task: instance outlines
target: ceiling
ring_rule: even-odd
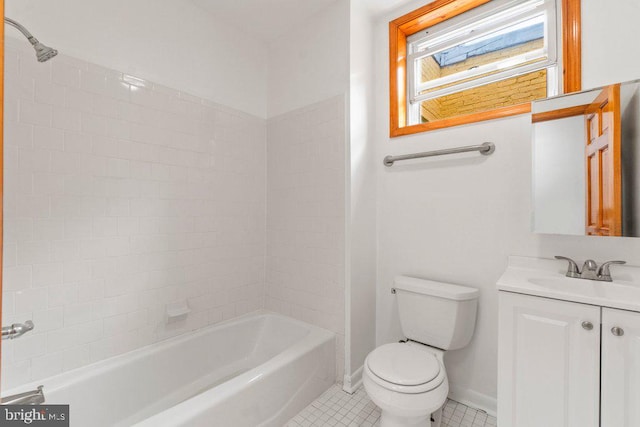
[[[287,29],[291,27],[291,22],[298,22],[310,19],[315,14],[335,1],[349,1],[347,0],[192,0],[194,4],[198,5],[215,17],[228,23],[242,31],[267,42],[271,41],[286,33]],[[380,15],[410,2],[410,0],[354,0],[359,2],[374,16]]]
[[[310,18],[319,11],[335,1],[345,1],[343,0],[191,0],[197,5],[203,8],[216,17],[228,23],[242,31],[269,42],[284,34],[291,26],[291,22],[299,22]]]

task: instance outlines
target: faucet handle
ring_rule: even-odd
[[[615,260],[613,261],[609,261],[602,264],[598,270],[597,273],[599,280],[606,281],[612,281],[612,278],[611,278],[609,266],[613,264],[617,264],[619,265],[626,264],[626,261],[623,261]]]
[[[556,255],[555,257],[556,259],[568,261],[569,264],[568,269],[566,275],[568,277],[576,278],[580,278],[581,276],[579,268],[576,262],[570,258]]]
[[[598,268],[597,263],[593,260],[589,259],[585,261],[583,265],[583,273],[586,271],[593,271],[595,272]]]

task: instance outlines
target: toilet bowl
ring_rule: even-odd
[[[383,345],[370,352],[365,361],[363,372],[363,385],[370,398],[381,410],[381,427],[440,427],[442,408],[448,395],[449,387],[444,361],[444,351],[462,348],[468,344],[473,334],[477,309],[478,290],[462,286],[402,276],[397,276],[394,281],[393,293],[397,295],[398,309],[401,326],[407,340],[402,342]]]
[[[410,341],[405,343],[387,344],[377,348],[368,355],[364,365],[363,378],[364,386],[371,399],[382,411],[380,427],[431,426],[440,427],[440,410],[446,401],[449,390],[449,384],[442,357],[443,351]],[[430,423],[431,415],[435,413],[434,422]]]

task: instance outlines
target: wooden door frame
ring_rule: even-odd
[[[4,20],[3,25],[0,27],[0,325],[2,325],[2,291],[3,268],[1,268],[3,265],[3,209],[4,194],[3,190],[4,186],[4,142],[3,138],[4,132],[4,54],[5,47],[4,28]],[[4,19],[4,0],[0,0],[0,11]],[[0,341],[0,362],[2,356],[1,339]],[[0,378],[3,376],[0,370]]]

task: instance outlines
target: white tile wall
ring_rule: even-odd
[[[6,59],[5,139],[5,207],[3,324],[33,319],[37,329],[20,339],[3,344],[2,387],[11,387],[83,365],[262,307],[264,303],[266,136],[265,121],[175,90],[62,55],[41,65],[25,43],[7,40]],[[164,320],[165,304],[186,300],[193,311],[186,320],[167,327]],[[334,222],[324,217],[308,231],[338,237]],[[320,235],[315,256],[328,263],[331,256]],[[334,201],[325,193],[323,199]]]
[[[341,95],[322,102],[268,120],[267,247],[266,308],[329,329],[337,334],[337,380],[342,381],[344,360],[345,192],[345,100]]]

